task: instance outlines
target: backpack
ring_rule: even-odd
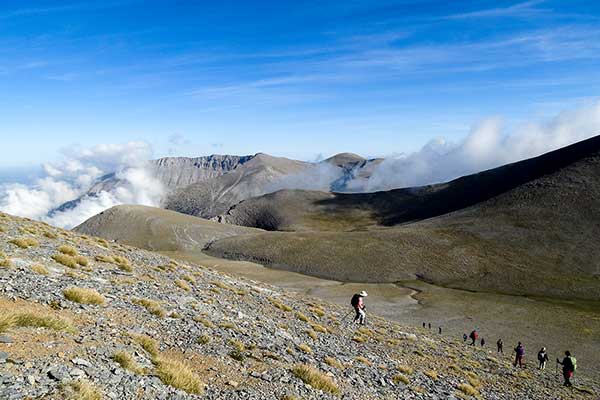
[[[357,308],[359,303],[359,298],[361,297],[357,294],[354,294],[352,298],[350,303],[352,307]]]
[[[573,372],[575,372],[577,368],[577,361],[575,357],[571,356],[569,357],[570,359],[572,364],[572,368]]]
[[[519,345],[516,349],[516,351],[517,355],[522,356],[524,355],[525,351],[524,352],[524,347],[520,346]]]

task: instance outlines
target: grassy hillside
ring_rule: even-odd
[[[157,254],[101,239],[53,228],[44,224],[0,214],[0,246],[2,266],[0,270],[0,355],[3,361],[3,383],[0,387],[0,398],[93,399],[112,398],[215,398],[315,399],[347,397],[368,399],[395,398],[463,398],[544,399],[549,397],[569,399],[592,398],[599,389],[594,382],[578,377],[577,390],[562,389],[551,372],[539,372],[533,369],[514,370],[508,357],[498,357],[483,349],[468,347],[453,338],[407,327],[372,316],[366,328],[349,327],[343,319],[346,309],[310,298],[301,298],[268,285],[225,276],[200,265],[178,262]]]
[[[251,222],[251,215],[271,215],[269,210],[276,210],[280,224],[274,228],[296,228],[299,232],[269,232],[250,237],[234,237],[222,239],[210,244],[208,251],[212,254],[237,259],[254,260],[264,264],[322,277],[347,281],[388,282],[416,279],[456,288],[567,298],[600,299],[600,270],[596,261],[600,256],[600,245],[596,239],[600,234],[600,136],[545,155],[432,187],[357,195],[339,195],[283,192],[244,202],[231,211],[229,220]]]
[[[100,236],[109,240],[125,243],[145,249],[161,251],[194,250],[204,247],[208,243],[224,237],[262,232],[258,229],[222,224],[158,208],[136,205],[120,205],[111,208],[89,219],[73,230],[84,234]]]

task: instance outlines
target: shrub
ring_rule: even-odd
[[[339,388],[332,379],[312,366],[305,364],[301,364],[292,368],[292,373],[306,384],[307,384],[318,390],[321,390],[336,395],[342,394]]]
[[[85,304],[92,304],[99,305],[105,303],[105,298],[94,289],[90,289],[75,287],[71,287],[64,290],[63,294],[66,299],[75,302]]]
[[[196,282],[194,277],[190,275],[184,275],[183,274],[182,279],[190,283],[194,284]]]
[[[0,267],[9,267],[13,264],[12,263],[11,259],[7,256],[3,254],[0,254]]]
[[[109,246],[109,242],[104,239],[99,238],[95,240],[97,241],[97,243],[104,247],[108,248]]]
[[[182,289],[186,291],[191,291],[191,287],[190,286],[186,281],[182,280],[175,280],[175,285]]]
[[[222,322],[218,325],[220,328],[227,329],[235,330],[236,329],[235,324],[231,322],[225,321],[226,322]]]
[[[322,317],[325,315],[325,311],[321,308],[317,306],[315,306],[309,308],[309,311],[316,315],[320,317]]]
[[[245,354],[241,351],[237,349],[232,349],[228,354],[231,358],[237,361],[242,362],[246,359]]]
[[[42,275],[48,275],[49,273],[48,269],[42,265],[40,264],[35,264],[31,266],[31,270],[36,273]]]
[[[36,239],[30,238],[17,238],[9,241],[9,243],[13,244],[21,248],[26,249],[26,248],[38,246],[39,244]]]
[[[245,351],[246,349],[244,343],[237,339],[231,339],[229,342],[234,348],[235,349],[241,352]]]
[[[203,393],[204,385],[199,377],[182,361],[172,358],[161,356],[155,358],[156,371],[156,375],[160,378],[162,382],[177,389],[182,390],[191,394],[199,394]]]
[[[60,253],[75,257],[78,253],[76,249],[74,247],[66,245],[62,245],[57,248],[57,249]]]
[[[166,316],[166,312],[161,307],[159,302],[153,300],[147,299],[136,299],[132,302],[135,304],[143,306],[147,311],[156,316],[162,318]]]
[[[312,330],[308,330],[304,332],[314,340],[317,340],[318,338],[318,336],[316,332]]]
[[[83,256],[79,255],[78,255],[74,257],[74,259],[76,262],[78,264],[82,266],[88,266],[89,262],[87,258]]]
[[[127,258],[120,256],[117,255],[112,257],[114,261],[112,262],[115,264],[122,270],[128,272],[132,272],[133,270],[129,260]]]
[[[73,257],[69,255],[61,253],[57,253],[52,256],[52,259],[56,262],[70,268],[76,268],[78,264],[76,259]]]
[[[353,341],[359,343],[363,343],[367,341],[368,339],[366,337],[358,335],[352,338]]]

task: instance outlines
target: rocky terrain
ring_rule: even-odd
[[[372,316],[364,329],[347,324],[346,309],[311,298],[302,298],[265,284],[227,276],[200,265],[178,262],[157,254],[97,238],[54,228],[44,224],[0,213],[0,399],[44,398],[49,399],[153,399],[220,398],[235,399],[410,398],[563,399],[593,398],[599,391],[597,384],[578,376],[577,389],[563,389],[551,371],[539,372],[529,363],[525,369],[513,369],[507,356],[498,356],[484,349],[465,346],[460,339],[394,323]]]
[[[335,280],[359,282],[397,282],[417,279],[448,287],[472,290],[571,299],[600,300],[600,270],[596,261],[600,256],[600,247],[596,239],[600,234],[600,137],[596,137],[541,156],[461,178],[445,184],[375,193],[344,194],[298,191],[282,191],[243,201],[220,217],[220,221],[278,231],[249,236],[228,237],[210,243],[209,254],[235,259],[255,261],[262,264]]]

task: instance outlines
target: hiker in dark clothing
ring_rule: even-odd
[[[498,338],[497,345],[497,352],[502,353],[503,353],[503,342],[501,338],[499,340]]]
[[[485,346],[485,339],[483,338],[482,337],[480,343],[482,348],[483,347]]]
[[[428,328],[431,329],[431,323],[428,323]]]
[[[364,303],[363,298],[368,296],[367,292],[363,290],[358,294],[354,294],[351,300],[351,304],[354,309],[356,313],[355,317],[353,322],[357,322],[361,325],[365,324],[366,313],[365,312],[366,307]]]
[[[570,351],[565,351],[565,356],[562,362],[557,358],[557,363],[561,364],[563,367],[564,386],[571,387],[572,383],[570,381],[576,369],[576,358],[572,357]]]
[[[465,333],[463,333],[463,342],[466,342],[468,338],[467,334]]]
[[[422,324],[423,329],[424,328],[426,328],[426,324],[424,321]]]
[[[441,334],[442,334],[442,327],[438,327],[438,333]]]
[[[469,338],[472,340],[471,345],[474,346],[476,341],[478,338],[478,334],[476,330],[474,330],[470,333]]]
[[[515,359],[514,364],[515,368],[517,365],[522,368],[523,364],[523,358],[525,353],[523,345],[519,341],[517,347],[516,346],[514,350],[515,354]]]
[[[546,364],[549,359],[545,346],[538,352],[537,358],[538,356],[539,365],[538,369],[540,370],[544,370],[546,366]]]

